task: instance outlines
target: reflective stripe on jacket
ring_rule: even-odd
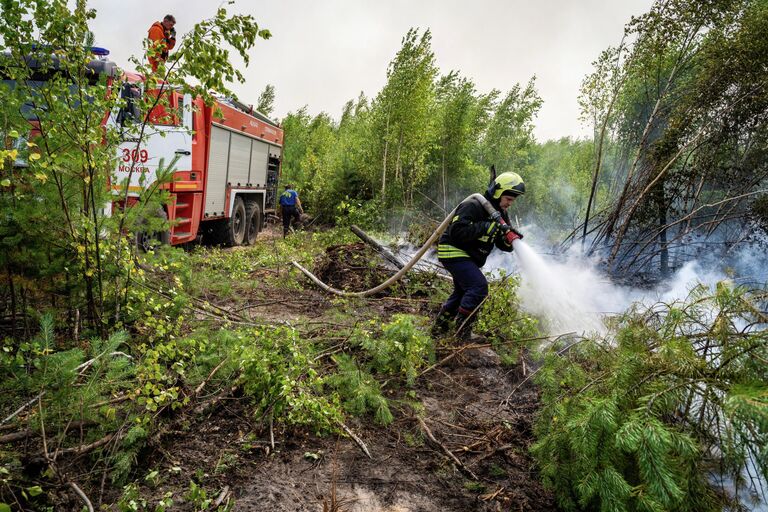
[[[438,259],[471,260],[481,267],[485,264],[487,258],[494,246],[503,251],[509,252],[513,249],[503,238],[498,236],[498,225],[490,217],[483,206],[477,200],[468,200],[458,206],[449,226],[439,239],[438,254]],[[492,204],[499,210],[505,222],[510,223],[507,214],[498,208],[498,200],[491,200]]]

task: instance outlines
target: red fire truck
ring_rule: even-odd
[[[115,190],[124,192],[127,180],[129,203],[156,180],[159,166],[175,161],[172,181],[161,186],[170,192],[171,200],[164,212],[171,224],[170,232],[161,235],[162,241],[175,245],[193,241],[204,236],[208,240],[233,246],[252,243],[263,226],[266,213],[274,211],[278,179],[280,174],[283,142],[283,131],[279,125],[253,109],[234,100],[220,98],[211,106],[206,106],[201,98],[195,98],[168,87],[163,93],[165,97],[164,105],[156,107],[148,116],[149,123],[142,141],[126,137],[119,146],[114,185]],[[127,72],[123,96],[140,95],[144,77]],[[126,111],[111,115],[107,122],[119,125],[125,121]],[[157,91],[145,91],[144,94],[157,94]]]
[[[118,148],[116,166],[111,180],[115,200],[107,209],[123,206],[126,189],[128,206],[137,201],[141,193],[155,182],[160,166],[167,167],[173,162],[172,179],[158,186],[169,191],[171,200],[159,214],[170,220],[170,231],[154,237],[175,245],[205,238],[212,241],[232,246],[252,243],[264,224],[265,214],[274,211],[283,147],[283,131],[278,124],[236,100],[221,98],[212,106],[206,106],[201,99],[186,95],[166,84],[159,90],[144,91],[145,78],[135,73],[121,72],[114,62],[107,60],[108,50],[92,48],[94,59],[86,64],[92,80],[105,76],[109,87],[122,77],[121,96],[127,100],[128,107],[105,116],[105,123],[127,134],[126,124],[131,118],[134,123],[144,121],[144,115],[136,109],[137,99],[142,94],[164,96],[164,100],[149,113],[142,141],[125,135]],[[58,57],[54,55],[43,64],[29,57],[26,64],[33,68],[34,79],[29,84],[41,87],[50,75],[58,72]],[[26,113],[33,127],[30,137],[35,135],[34,111]],[[137,237],[140,243],[147,242],[150,237],[142,233]],[[14,82],[0,76],[7,87],[14,87]],[[26,162],[16,162],[23,167]]]

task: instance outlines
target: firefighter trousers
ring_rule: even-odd
[[[488,283],[486,278],[476,263],[470,260],[439,259],[441,263],[453,277],[454,288],[453,292],[443,305],[443,311],[454,314],[461,309],[469,313],[479,306],[488,294]]]
[[[300,215],[295,205],[289,206],[281,206],[282,217],[284,237],[288,234],[291,225],[292,219],[297,225],[300,221]]]

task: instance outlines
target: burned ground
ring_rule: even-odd
[[[527,378],[530,366],[503,366],[499,357],[487,346],[458,346],[448,339],[438,342],[434,365],[424,370],[411,387],[394,378],[381,383],[395,420],[387,426],[377,426],[370,417],[347,417],[346,424],[369,450],[370,459],[358,443],[344,434],[319,436],[309,430],[269,423],[254,415],[251,400],[230,384],[210,385],[200,393],[188,388],[185,393],[196,398],[188,407],[158,416],[158,426],[139,455],[131,476],[138,501],[143,499],[151,510],[163,497],[173,496],[172,510],[216,510],[219,505],[233,504],[231,510],[279,511],[426,511],[556,510],[552,495],[541,486],[529,450],[539,399],[537,390]],[[225,297],[206,289],[199,297],[249,323],[291,325],[304,337],[328,344],[329,352],[320,362],[331,369],[333,362],[328,356],[335,350],[356,350],[337,335],[358,322],[387,323],[394,314],[430,315],[436,303],[429,295],[430,277],[417,277],[381,295],[365,299],[338,299],[316,288],[285,263],[279,268],[253,268],[245,278],[232,283]],[[359,290],[378,284],[392,273],[364,244],[333,245],[312,264],[320,277],[335,286]],[[68,467],[97,506],[115,510],[132,510],[125,488],[110,485],[103,471],[93,470],[85,457],[74,457]],[[83,504],[63,486],[56,505],[56,510],[79,510]]]
[[[320,436],[298,429],[269,429],[251,414],[247,398],[233,395],[220,400],[200,414],[182,416],[157,439],[147,459],[147,469],[154,468],[168,478],[160,486],[143,490],[157,498],[175,488],[180,496],[194,477],[214,496],[225,490],[235,504],[235,510],[304,511],[435,511],[556,510],[551,494],[542,488],[528,449],[533,440],[532,427],[538,407],[538,393],[530,382],[516,388],[525,375],[520,367],[505,367],[489,347],[469,348],[446,344],[437,350],[437,360],[455,356],[421,374],[412,390],[388,381],[384,390],[393,405],[394,423],[380,428],[365,418],[349,419],[349,425],[371,452],[370,460],[353,440],[345,436]],[[337,328],[329,318],[335,307],[332,297],[307,284],[304,290],[288,290],[267,286],[251,287],[238,306],[253,318],[298,324],[314,335]],[[388,276],[388,270],[364,244],[333,245],[314,264],[319,277],[334,286],[359,290],[376,284]],[[395,313],[429,313],[429,301],[417,295],[403,296],[396,293],[353,302],[359,318],[386,320]]]
[[[434,511],[557,510],[550,494],[541,487],[528,448],[532,440],[532,427],[538,404],[538,394],[532,386],[524,386],[515,393],[508,405],[500,406],[517,384],[516,372],[499,365],[496,357],[478,350],[466,350],[445,365],[437,367],[420,378],[415,390],[423,409],[423,423],[438,444],[429,439],[424,428],[408,407],[399,410],[394,423],[386,427],[375,427],[361,420],[348,424],[364,442],[373,457],[369,459],[352,439],[338,436],[319,437],[302,430],[275,430],[273,450],[269,432],[250,414],[247,399],[235,396],[226,398],[202,414],[180,419],[158,439],[146,465],[169,477],[160,485],[144,492],[159,498],[171,489],[181,495],[191,479],[198,479],[215,496],[227,488],[237,510],[304,511],[334,510],[345,511]],[[389,391],[389,399],[406,400],[402,388]],[[450,460],[445,450],[451,451],[463,467]]]

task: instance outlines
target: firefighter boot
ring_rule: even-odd
[[[463,342],[469,342],[472,337],[473,326],[477,319],[477,314],[473,314],[472,311],[460,308],[456,316],[456,340]]]
[[[456,313],[449,311],[442,307],[436,318],[431,329],[431,335],[436,338],[444,335],[448,333],[451,326],[451,323]]]

